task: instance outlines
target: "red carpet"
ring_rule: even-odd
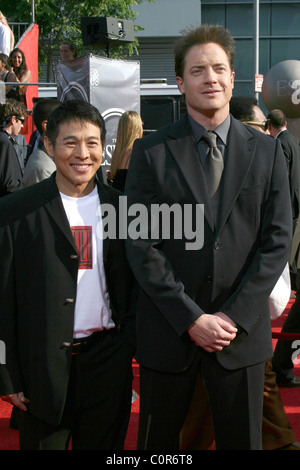
[[[296,439],[300,442],[300,388],[293,389],[285,388],[280,388],[281,395],[283,404],[291,425],[296,435]],[[9,424],[9,419],[12,406],[0,400],[0,450],[18,450],[18,431],[10,429]],[[138,416],[139,410],[139,399],[132,404],[132,411],[125,446],[125,450],[135,450],[137,441]],[[273,322],[272,327],[272,331],[275,333],[280,333],[282,325],[292,304],[291,301],[288,305],[286,310],[280,318]],[[139,369],[137,364],[133,361],[133,368],[134,376],[133,389],[139,394]],[[300,363],[295,364],[295,375],[300,376]],[[275,347],[277,339],[273,339],[273,343]],[[296,362],[300,361],[300,356]]]

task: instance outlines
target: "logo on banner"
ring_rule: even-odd
[[[107,127],[111,129],[117,129],[119,120],[122,114],[124,114],[125,110],[120,108],[111,108],[101,113]],[[101,165],[110,165],[112,154],[114,150],[116,142],[116,131],[110,136],[106,136],[108,137],[105,149],[104,157]],[[109,127],[107,125],[109,120]]]
[[[75,99],[79,100],[83,100],[87,102],[89,102],[88,96],[86,91],[84,87],[80,84],[77,82],[73,82],[73,81],[68,83],[66,87],[63,88],[62,94],[60,100],[60,101],[75,100]]]

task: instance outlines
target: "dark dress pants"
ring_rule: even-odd
[[[299,349],[299,340],[291,340],[279,339],[276,345],[272,362],[273,364],[273,369],[276,374],[278,383],[284,383],[294,378],[294,364],[292,358],[293,354]],[[284,323],[281,332],[284,333],[300,333],[300,270],[297,271],[296,285],[297,289],[296,294],[296,298]]]
[[[61,422],[58,426],[53,426],[40,420],[30,413],[30,405],[27,412],[18,411],[18,421],[20,433],[20,450],[66,450],[72,437],[72,450],[122,450],[130,417],[132,390],[132,352],[130,347],[124,339],[123,334],[113,330],[88,351],[81,354],[72,356],[72,364],[66,403]]]
[[[198,354],[190,368],[186,371],[178,374],[167,374],[140,367],[140,415],[138,445],[138,450],[179,450],[179,435],[189,408],[193,394],[198,373],[200,372],[208,394],[212,417],[216,446],[216,450],[260,450],[262,446],[262,417],[265,363],[258,364],[250,367],[232,371],[225,370],[217,361],[214,354],[208,354],[199,349]]]

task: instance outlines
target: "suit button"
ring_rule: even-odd
[[[76,260],[78,259],[78,255],[76,254],[71,254],[70,258]]]
[[[75,302],[76,301],[72,298],[66,298],[65,301],[67,304],[70,304]]]
[[[214,245],[214,249],[217,250],[218,250],[220,246],[219,242],[215,242]]]

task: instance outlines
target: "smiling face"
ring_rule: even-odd
[[[186,53],[183,77],[176,77],[179,90],[185,97],[188,112],[195,120],[206,127],[215,127],[225,120],[229,112],[229,102],[231,98],[234,85],[234,73],[231,69],[228,58],[223,48],[215,43],[193,45]]]
[[[23,59],[21,53],[17,51],[17,52],[14,53],[11,58],[12,65],[15,69],[16,68],[20,67],[21,64]]]
[[[58,134],[54,146],[46,136],[44,142],[47,152],[55,161],[57,169],[56,177],[56,181],[59,191],[68,196],[75,197],[80,197],[89,194],[95,186],[94,179],[95,174],[101,165],[103,148],[101,142],[101,132],[99,127],[89,122],[82,123],[79,119],[73,120],[61,123]]]

